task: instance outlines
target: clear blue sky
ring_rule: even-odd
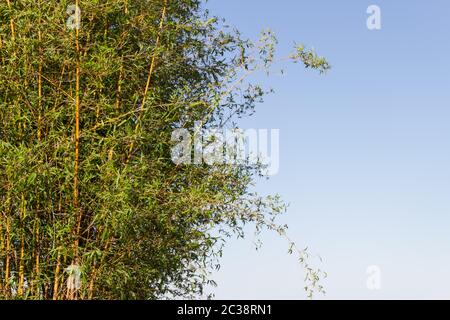
[[[243,123],[244,128],[280,128],[280,174],[257,186],[261,193],[279,193],[291,205],[283,221],[290,225],[290,234],[300,245],[308,245],[311,251],[321,255],[324,260],[320,266],[330,274],[325,283],[329,298],[377,299],[382,298],[450,298],[450,18],[450,1],[446,0],[379,0],[313,1],[291,0],[210,0],[207,5],[212,13],[224,17],[248,37],[256,38],[262,28],[271,28],[278,35],[280,56],[288,54],[294,41],[312,46],[332,63],[333,69],[325,77],[305,71],[298,65],[285,66],[286,75],[266,79],[261,76],[254,80],[269,83],[276,91],[258,109],[256,115]],[[247,240],[232,241],[226,249],[221,271],[214,276],[220,286],[215,290],[217,298],[240,298],[303,299],[302,274],[294,257],[287,255],[286,243],[275,235],[266,234],[264,247],[258,252],[254,252],[251,235]],[[370,31],[366,28],[367,7],[372,4],[380,5],[382,16],[382,30]],[[369,291],[366,286],[366,267],[377,264],[381,269],[381,290]]]

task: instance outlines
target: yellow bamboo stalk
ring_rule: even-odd
[[[168,4],[168,0],[164,0],[164,3],[162,11],[158,34],[156,39],[155,48],[150,65],[146,85],[144,90],[143,97],[141,103],[141,109],[145,109],[145,103],[147,98],[148,90],[150,89],[152,77],[156,65],[157,53],[158,49],[162,32],[164,25],[164,21],[166,17],[167,8]],[[131,142],[126,162],[128,163],[131,157],[134,147],[134,142]],[[136,134],[139,129],[139,121],[141,116],[141,112],[139,112],[138,119],[135,129]]]
[[[59,276],[61,265],[60,261],[61,257],[59,253],[58,252],[57,260],[57,264],[56,264],[54,280],[53,293],[53,300],[58,300],[59,298]]]
[[[15,41],[15,32],[14,21],[12,17],[10,19],[10,27],[12,40]],[[11,10],[11,4],[10,0],[6,0],[7,4],[9,9]]]
[[[40,266],[40,252],[39,247],[40,241],[40,237],[39,226],[40,228],[39,221],[39,216],[37,216],[37,218],[35,230],[35,253],[34,251],[35,259],[35,271],[34,284],[32,281],[32,288],[36,290],[36,294],[39,295],[39,286]]]
[[[17,292],[19,297],[23,297],[24,281],[24,277],[25,271],[24,267],[25,261],[24,257],[25,253],[25,234],[24,236],[25,230],[24,221],[26,214],[26,203],[25,199],[24,194],[22,194],[21,217],[21,227],[22,231],[21,238],[21,243],[19,269],[19,279],[18,288]]]
[[[79,162],[80,136],[80,70],[80,55],[79,32],[79,28],[76,28],[75,40],[76,48],[76,77],[75,100],[75,152],[74,175],[73,189],[74,197],[74,204],[73,202],[74,209],[77,214],[76,230],[76,234],[74,246],[75,250],[75,256],[77,260],[79,240],[79,234],[81,223],[82,215],[82,211],[79,209],[78,204],[79,191],[78,186]],[[79,8],[79,0],[76,0],[76,8]]]
[[[5,230],[3,225],[6,221],[6,216],[3,211],[2,214],[2,221],[0,224],[0,252],[7,254],[6,253],[6,244],[5,242],[6,230]],[[6,284],[4,283],[4,279],[1,279],[0,284],[0,292],[3,292],[4,297],[6,295],[5,288]]]
[[[88,292],[88,299],[91,300],[93,299],[94,285],[96,279],[97,273],[97,263],[95,262],[94,261],[93,270],[91,274],[90,282]]]
[[[76,215],[75,240],[74,241],[74,258],[73,262],[74,264],[78,263],[78,251],[82,217],[82,211],[79,207],[78,199],[79,195],[78,177],[79,173],[79,161],[80,139],[80,86],[81,70],[80,61],[81,57],[80,50],[80,41],[79,43],[80,31],[78,26],[75,31],[76,66],[75,103],[75,154],[74,177],[74,184],[73,188],[74,196],[74,202],[73,204]],[[71,300],[76,299],[76,292],[69,292],[69,289],[67,292],[67,298]],[[80,1],[76,0],[75,3],[76,8],[79,8]]]
[[[119,73],[118,84],[116,98],[116,109],[118,110],[120,106],[121,97],[122,87],[123,69],[123,57],[122,55],[121,61],[121,65]]]
[[[106,242],[104,248],[104,252],[99,264],[97,265],[96,261],[94,264],[93,271],[91,274],[90,283],[88,291],[88,298],[91,299],[93,298],[94,286],[98,273],[102,267],[103,267],[106,255],[111,243],[113,237],[109,237]]]
[[[3,221],[1,221],[0,226],[0,252],[3,253],[5,249],[4,239],[3,228]],[[3,292],[4,285],[3,284],[3,279],[0,279],[0,292]]]
[[[38,123],[37,136],[39,143],[41,140],[41,124],[42,118],[41,120],[42,104],[42,63],[43,65],[42,56],[42,49],[41,47],[39,48],[40,54],[38,70]],[[38,31],[39,44],[41,44],[42,39],[41,30]]]
[[[37,192],[37,202],[35,222],[34,227],[35,227],[34,234],[35,239],[34,250],[34,261],[35,265],[34,270],[34,278],[31,282],[31,292],[34,293],[36,289],[36,296],[39,297],[39,284],[40,262],[40,256],[39,247],[40,243],[39,220],[39,195]],[[39,52],[38,79],[38,110],[37,133],[37,138],[39,143],[41,142],[42,132],[41,134],[42,112],[42,66],[43,64],[42,47],[41,17],[39,17],[39,28],[38,32]],[[39,0],[39,6],[41,10],[41,3]]]
[[[0,36],[0,52],[2,52],[3,48],[3,41],[1,35]],[[4,59],[3,54],[1,58],[2,64],[4,64]]]
[[[10,258],[11,250],[11,246],[10,219],[9,215],[5,214],[6,226],[6,246],[5,277],[5,295],[8,297],[10,293],[9,290],[10,268],[11,260],[10,262],[11,256]],[[9,209],[10,195],[8,194],[6,201],[6,205],[5,205],[7,212]]]

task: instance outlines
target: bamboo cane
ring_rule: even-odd
[[[155,48],[151,61],[148,73],[147,80],[142,99],[141,104],[141,109],[145,109],[145,104],[147,97],[147,95],[151,85],[152,76],[156,65],[157,54],[161,36],[164,25],[164,21],[166,17],[166,13],[168,4],[168,0],[164,0],[164,3],[162,11],[158,34],[156,39]],[[134,142],[131,142],[129,149],[128,154],[126,161],[128,163],[131,158],[134,147]],[[135,129],[136,133],[139,129],[139,122],[142,112],[139,112],[138,118]]]
[[[58,253],[56,266],[54,278],[53,295],[53,300],[58,300],[59,298],[59,276],[61,265],[60,261],[61,257],[60,253]]]
[[[25,261],[24,257],[25,253],[25,238],[24,221],[26,214],[26,201],[24,195],[25,194],[22,194],[21,199],[21,217],[20,221],[22,232],[21,236],[21,240],[19,270],[19,280],[17,293],[19,297],[23,296],[24,285]]]
[[[10,27],[12,40],[15,41],[15,32],[14,21],[12,17],[10,19]],[[9,10],[13,9],[11,8],[11,4],[10,0],[6,0],[8,7]]]
[[[79,237],[78,237],[80,228],[82,215],[82,211],[78,207],[78,203],[79,191],[78,187],[79,161],[80,139],[80,55],[79,32],[79,28],[76,28],[75,35],[76,57],[76,77],[75,100],[75,150],[74,173],[74,178],[73,187],[74,199],[73,203],[74,209],[77,214],[76,231],[76,236],[74,246],[75,250],[75,256],[76,258],[78,253]],[[76,8],[79,8],[79,0],[76,0],[75,4]]]

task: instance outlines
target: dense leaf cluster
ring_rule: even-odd
[[[263,199],[249,192],[253,178],[261,168],[254,165],[175,165],[170,157],[171,135],[175,128],[192,128],[195,121],[202,121],[204,127],[233,125],[230,121],[235,117],[249,112],[264,93],[261,88],[244,84],[246,76],[260,67],[265,68],[273,59],[273,45],[267,32],[257,44],[241,39],[238,32],[227,31],[203,9],[199,0],[9,0],[0,2],[0,294],[4,298],[57,299],[145,299],[198,295],[209,281],[208,270],[217,265],[224,239],[234,232],[241,233],[243,225],[248,222],[276,229],[271,219],[284,210],[277,198]],[[81,11],[80,29],[69,28],[70,5],[78,6]],[[68,285],[73,270],[80,270],[80,285]]]

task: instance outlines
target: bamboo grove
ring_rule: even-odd
[[[233,119],[249,113],[265,93],[261,88],[246,81],[248,75],[267,67],[273,62],[275,39],[266,31],[257,43],[242,39],[238,32],[227,29],[209,15],[198,0],[0,0],[0,298],[7,299],[148,299],[202,295],[205,284],[211,284],[208,271],[218,266],[223,244],[231,234],[243,235],[243,225],[254,222],[257,229],[270,228],[284,235],[284,228],[275,224],[275,217],[285,209],[277,197],[263,198],[251,192],[252,181],[260,172],[260,166],[198,165],[176,165],[170,160],[171,134],[175,128],[192,127],[195,121],[201,121],[204,127],[234,126]],[[325,60],[299,46],[289,58],[324,72],[329,67]],[[304,251],[297,250],[307,272],[308,286],[318,286],[319,274],[306,264]],[[70,28],[69,21],[80,7],[79,27]]]

